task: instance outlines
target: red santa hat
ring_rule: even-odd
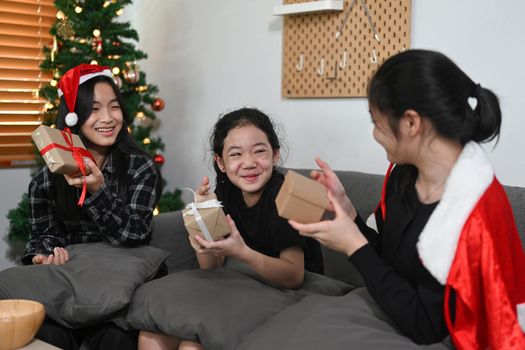
[[[102,66],[87,64],[81,64],[67,71],[62,77],[58,84],[58,93],[59,97],[63,96],[69,112],[65,118],[65,124],[72,128],[78,122],[78,117],[74,110],[75,108],[78,90],[79,85],[94,77],[104,75],[112,78],[111,70],[106,66]]]

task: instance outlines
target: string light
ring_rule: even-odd
[[[98,62],[95,60],[93,60],[89,63],[93,65],[98,65]]]
[[[94,29],[93,31],[93,35],[98,38],[99,36],[100,38],[101,33],[102,32],[98,29]]]
[[[145,138],[144,140],[143,138],[143,144],[145,144],[146,145],[151,143],[151,140],[149,138]]]
[[[123,9],[122,8],[120,9],[115,12],[117,16],[121,16],[123,13]]]
[[[58,11],[56,14],[56,18],[60,20],[64,19],[65,18],[65,14],[61,11]]]
[[[158,206],[156,207],[155,208],[153,212],[154,217],[155,216],[159,215],[160,211]]]
[[[78,15],[79,14],[83,11],[82,7],[78,6],[75,7],[75,11]]]
[[[112,69],[112,73],[115,75],[118,75],[120,73],[120,69],[119,67],[115,67]]]
[[[143,92],[148,90],[148,86],[146,85],[142,85],[144,86],[139,86],[135,87],[135,90],[139,92]]]
[[[52,79],[50,82],[50,84],[52,87],[56,87],[58,83],[55,79]]]

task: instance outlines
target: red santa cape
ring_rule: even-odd
[[[502,186],[496,178],[483,150],[478,144],[471,142],[465,146],[447,181],[443,196],[428,221],[419,238],[417,248],[423,264],[436,279],[446,287],[444,308],[448,326],[453,342],[458,349],[525,349],[525,257],[514,221],[511,207]],[[449,306],[450,288],[455,291],[455,320],[451,320]]]

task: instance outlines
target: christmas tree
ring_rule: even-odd
[[[119,20],[125,6],[131,3],[131,0],[56,0],[57,19],[49,32],[53,35],[53,41],[44,51],[46,58],[40,66],[43,72],[52,72],[52,80],[40,89],[40,96],[48,100],[43,116],[43,124],[53,127],[58,111],[59,99],[56,86],[61,76],[68,70],[82,63],[88,63],[111,67],[115,84],[119,87],[123,98],[124,108],[132,120],[127,120],[129,131],[135,139],[152,157],[160,168],[165,160],[162,154],[165,145],[160,138],[151,135],[161,124],[155,114],[164,108],[165,103],[158,95],[158,88],[154,85],[146,83],[146,74],[140,70],[137,61],[148,57],[145,53],[135,48],[134,42],[138,42],[138,34],[128,23]],[[27,202],[27,194],[24,194],[18,206],[9,212],[10,227],[7,239],[11,246],[20,247],[20,241],[27,241],[29,229]],[[155,213],[181,209],[184,205],[180,197],[180,191],[176,189],[172,192],[164,192]],[[18,255],[10,253],[11,257]]]

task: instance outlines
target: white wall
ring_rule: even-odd
[[[15,208],[19,202],[23,193],[27,191],[28,186],[30,179],[30,169],[0,169],[0,271],[14,264],[7,257],[8,249],[8,245],[6,241],[9,223],[6,217],[9,210]]]
[[[282,19],[271,15],[273,5],[282,4],[281,0],[164,1],[160,0],[137,1],[125,10],[125,19],[130,20],[140,36],[139,48],[148,53],[149,58],[139,64],[147,74],[148,81],[159,86],[160,96],[166,100],[166,109],[157,115],[162,119],[162,127],[159,133],[166,143],[166,163],[163,170],[170,187],[196,186],[201,176],[210,173],[204,159],[203,145],[208,131],[220,113],[245,105],[257,107],[267,112],[284,127],[290,150],[286,165],[293,167],[314,167],[313,158],[318,155],[330,162],[333,168],[381,173],[387,168],[384,153],[371,137],[372,128],[365,99],[283,99],[280,94],[282,30]],[[522,108],[525,73],[521,68],[524,52],[525,22],[521,19],[525,10],[525,2],[518,0],[497,1],[489,0],[412,0],[412,47],[439,50],[450,56],[475,80],[492,89],[500,96],[504,118],[501,139],[496,149],[487,148],[501,181],[506,184],[525,186],[525,157],[516,156],[525,146],[525,139],[522,135],[525,125]]]
[[[166,100],[166,109],[157,115],[163,120],[160,135],[166,143],[166,161],[163,172],[169,187],[196,187],[201,176],[210,174],[203,149],[207,133],[219,114],[243,106],[256,106],[271,115],[285,130],[289,152],[286,165],[293,167],[314,167],[314,156],[320,155],[336,169],[383,173],[387,166],[383,150],[372,140],[366,100],[362,99],[285,99],[280,97],[282,18],[272,16],[272,5],[281,4],[281,0],[227,0],[215,1],[193,0],[136,0],[125,11],[124,20],[130,20],[140,36],[139,48],[148,53],[149,58],[138,63],[147,74],[148,82],[158,85],[161,97]],[[525,25],[522,16],[525,11],[525,1],[517,0],[412,0],[412,47],[439,50],[450,56],[475,80],[492,89],[500,96],[504,117],[501,139],[494,152],[489,146],[490,155],[500,179],[504,184],[525,186],[525,157],[519,155],[525,147],[525,120],[522,109],[525,74],[523,68]],[[0,198],[0,236],[7,229],[5,213],[17,203],[29,180],[29,170],[0,170],[0,180],[2,191]],[[4,262],[5,243],[0,238],[0,270]]]

